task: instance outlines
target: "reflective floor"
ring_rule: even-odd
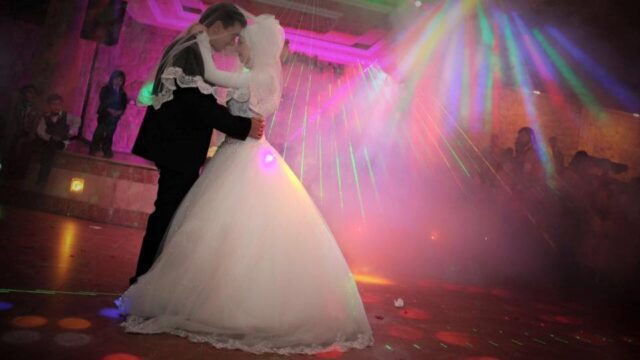
[[[133,271],[143,231],[20,209],[1,207],[0,215],[0,359],[92,359],[115,360],[157,359],[296,359],[304,356],[253,355],[237,351],[224,351],[169,335],[126,335],[119,326],[120,319],[113,304],[119,293],[126,289],[128,278]],[[629,359],[640,353],[640,332],[628,310],[613,306],[595,305],[587,301],[567,301],[551,294],[525,294],[503,289],[474,287],[426,280],[413,283],[356,274],[377,344],[369,349],[344,353],[331,352],[314,356],[323,359]],[[406,301],[404,308],[394,308],[393,300],[400,297]]]

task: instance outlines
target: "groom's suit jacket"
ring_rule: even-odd
[[[251,119],[231,115],[224,106],[218,104],[214,96],[200,93],[197,88],[182,88],[178,86],[173,92],[173,99],[166,102],[157,110],[152,106],[148,106],[135,143],[132,152],[137,155],[154,162],[158,168],[162,168],[180,171],[192,171],[199,168],[205,161],[213,130],[216,129],[234,138],[245,140],[250,132],[251,124]],[[195,61],[202,65],[202,58],[197,48],[192,47],[184,50],[189,61]]]

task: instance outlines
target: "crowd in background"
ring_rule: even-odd
[[[594,157],[582,149],[571,156],[563,154],[557,137],[550,137],[543,147],[530,127],[522,127],[515,135],[514,148],[502,148],[498,135],[493,135],[489,145],[481,151],[478,162],[482,163],[475,178],[476,189],[484,196],[483,201],[489,199],[499,205],[519,211],[530,223],[529,230],[545,240],[549,249],[547,253],[557,268],[563,286],[594,287],[619,292],[631,291],[640,268],[640,177],[626,181],[621,180],[629,170],[627,165],[615,162],[609,159]]]

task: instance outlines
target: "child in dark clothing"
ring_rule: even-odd
[[[100,94],[100,104],[98,108],[98,125],[94,133],[90,148],[90,155],[95,155],[98,150],[102,150],[104,157],[109,158],[113,157],[112,146],[113,138],[117,125],[125,110],[128,102],[127,94],[124,90],[125,76],[124,72],[117,70],[112,73],[108,84],[102,87]]]

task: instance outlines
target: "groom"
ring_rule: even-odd
[[[172,53],[171,49],[178,47],[179,38],[165,51],[161,63],[173,69],[177,68],[188,80],[174,78],[176,86],[165,86],[161,75],[167,73],[162,65],[158,70],[154,84],[154,99],[164,99],[148,107],[132,152],[155,163],[159,171],[158,191],[154,211],[149,217],[137,265],[136,273],[130,280],[130,284],[135,283],[139,277],[149,270],[157,254],[161,242],[173,216],[179,205],[199,176],[199,171],[205,160],[213,130],[216,129],[232,137],[243,140],[249,137],[258,139],[263,136],[264,120],[259,118],[251,119],[230,115],[224,106],[219,105],[213,95],[201,93],[198,86],[193,83],[202,80],[204,69],[201,56],[196,43],[181,50],[170,59]],[[245,18],[235,5],[225,3],[219,3],[207,9],[199,19],[199,23],[207,28],[212,48],[216,51],[220,51],[233,44],[247,23]]]

